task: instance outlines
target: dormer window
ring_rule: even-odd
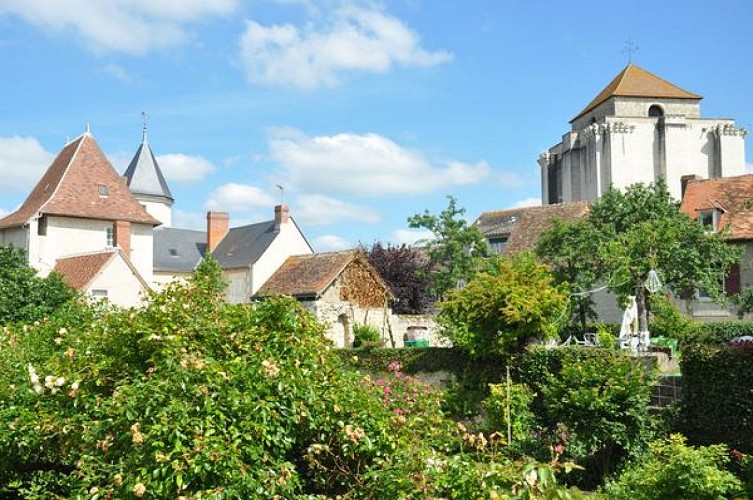
[[[496,236],[488,238],[488,243],[490,251],[494,254],[500,254],[503,252],[508,240],[508,235],[499,235],[501,236]]]
[[[98,192],[100,197],[105,197],[109,196],[109,192],[107,186],[103,185],[99,185],[98,188]]]
[[[719,211],[714,209],[715,210],[703,210],[699,212],[698,220],[707,232],[716,232],[718,228]]]

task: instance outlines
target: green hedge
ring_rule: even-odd
[[[364,371],[373,373],[386,372],[389,364],[394,361],[400,362],[403,372],[408,373],[447,371],[457,375],[466,372],[471,366],[475,370],[493,373],[504,373],[507,362],[503,357],[493,356],[479,359],[469,357],[464,351],[453,348],[430,347],[428,348],[388,348],[340,349],[335,352],[346,365]]]
[[[745,453],[753,453],[753,345],[731,347],[724,344],[715,345],[705,344],[685,345],[681,362],[681,368],[683,375],[683,387],[680,411],[680,422],[681,430],[693,444],[707,445],[717,443],[724,443]]]
[[[753,322],[749,321],[724,321],[726,322],[697,323],[694,325],[678,339],[684,344],[700,343],[709,344],[721,344],[725,343],[731,339],[740,336],[753,336]]]

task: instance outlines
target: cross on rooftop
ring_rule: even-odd
[[[628,53],[628,64],[632,63],[632,58],[635,53],[639,50],[639,46],[633,42],[631,38],[627,38],[629,39],[624,42],[624,48],[620,53]]]

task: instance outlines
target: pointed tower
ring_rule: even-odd
[[[124,174],[129,189],[150,215],[157,219],[165,226],[171,226],[171,207],[174,201],[168,186],[149,145],[147,138],[147,128],[145,123],[143,129],[142,142],[126,170]]]

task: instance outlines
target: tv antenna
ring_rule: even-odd
[[[284,188],[282,185],[278,184],[276,184],[277,189],[281,190],[280,191],[280,204],[283,205],[284,203]]]

